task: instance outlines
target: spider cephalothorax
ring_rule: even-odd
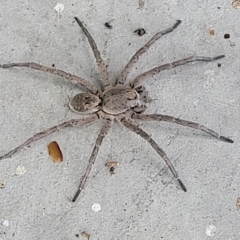
[[[147,107],[147,103],[151,101],[144,86],[139,86],[141,82],[164,70],[168,70],[172,68],[192,62],[198,61],[211,62],[223,58],[223,55],[211,58],[212,57],[193,56],[170,63],[159,66],[141,74],[126,84],[127,77],[134,65],[142,54],[154,43],[162,36],[171,32],[178,27],[181,22],[179,20],[170,28],[157,33],[141,48],[135,53],[123,70],[117,80],[115,85],[109,81],[107,67],[101,57],[94,40],[88,31],[79,19],[75,18],[77,22],[86,36],[93,51],[100,72],[104,83],[104,88],[101,89],[82,78],[63,71],[58,69],[47,67],[33,62],[19,63],[13,63],[0,65],[1,68],[20,67],[26,67],[51,73],[65,78],[72,83],[84,88],[87,92],[78,94],[71,99],[69,105],[72,110],[78,113],[90,114],[89,116],[76,119],[72,119],[38,133],[13,150],[0,157],[0,160],[11,156],[26,146],[50,134],[67,127],[73,127],[95,122],[102,118],[103,125],[97,138],[88,164],[77,191],[72,200],[74,202],[82,191],[94,163],[103,139],[107,134],[113,120],[116,119],[127,128],[139,135],[148,142],[165,162],[180,185],[185,192],[186,188],[180,179],[177,172],[167,155],[150,136],[135,123],[138,121],[164,121],[181,125],[202,131],[216,138],[226,142],[233,143],[231,139],[220,135],[214,131],[204,126],[197,123],[165,115],[157,114],[143,114]]]

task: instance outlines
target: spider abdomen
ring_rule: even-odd
[[[70,100],[69,105],[70,109],[71,109],[75,112],[85,114],[87,114],[95,112],[99,110],[98,105],[100,104],[101,100],[95,95],[91,93],[80,93],[76,95]]]

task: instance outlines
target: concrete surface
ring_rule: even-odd
[[[95,83],[100,79],[92,52],[86,39],[73,17],[78,16],[85,24],[96,41],[102,56],[109,66],[110,77],[114,80],[134,53],[155,33],[171,26],[179,19],[183,22],[176,31],[160,39],[139,61],[130,77],[162,64],[194,54],[209,56],[226,55],[224,59],[211,63],[195,63],[164,72],[146,81],[145,85],[154,101],[149,106],[148,112],[155,112],[172,115],[201,123],[234,140],[234,144],[225,143],[209,137],[200,132],[167,123],[150,123],[141,125],[167,153],[188,189],[187,194],[181,190],[162,160],[144,140],[115,123],[104,141],[85,189],[76,203],[70,202],[85,169],[100,127],[101,123],[77,129],[65,129],[35,143],[11,157],[0,162],[0,181],[4,183],[4,188],[0,188],[0,239],[32,240],[43,239],[49,240],[88,239],[80,234],[84,231],[91,235],[90,239],[109,240],[141,239],[194,240],[212,239],[217,240],[240,240],[239,226],[239,211],[236,206],[237,199],[240,195],[240,162],[239,158],[240,100],[240,66],[239,62],[240,44],[240,28],[239,19],[240,9],[233,8],[230,1],[192,1],[188,0],[146,1],[143,9],[138,9],[139,1],[85,1],[61,1],[65,8],[59,15],[53,10],[57,2],[47,0],[33,1],[0,1],[0,63],[33,61],[49,66],[53,64],[58,68],[86,78]],[[18,145],[37,132],[77,116],[68,109],[67,104],[72,95],[82,91],[61,78],[45,73],[27,69],[14,68],[0,71],[0,122],[1,126],[0,143],[0,155],[4,154]],[[54,165],[48,154],[47,144],[54,140],[58,142],[64,155],[64,162]],[[109,160],[119,161],[120,165],[112,176],[104,165]],[[148,33],[141,37],[132,33],[139,27],[144,27]],[[101,209],[98,213],[91,209],[95,202],[101,205]],[[107,29],[103,23],[112,20],[113,29]],[[229,39],[223,38],[226,33],[231,35]],[[210,35],[210,30],[214,30],[214,35]]]

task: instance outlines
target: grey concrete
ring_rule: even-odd
[[[135,239],[200,240],[208,239],[221,240],[240,240],[240,224],[236,201],[240,194],[240,162],[239,158],[240,100],[239,84],[240,80],[240,28],[239,19],[240,9],[234,9],[231,5],[231,1],[192,1],[188,0],[156,1],[145,1],[144,9],[138,9],[138,1],[86,1],[63,1],[65,8],[58,16],[53,10],[57,2],[44,0],[36,1],[2,1],[0,3],[0,63],[33,61],[49,66],[53,64],[57,67],[96,82],[99,76],[93,55],[86,38],[72,17],[77,16],[83,20],[96,41],[99,49],[108,65],[111,78],[115,79],[134,52],[148,40],[154,33],[172,26],[178,18],[183,22],[176,31],[160,39],[139,61],[131,77],[158,65],[195,54],[209,56],[225,54],[226,58],[213,63],[195,63],[162,73],[146,81],[145,85],[154,101],[150,104],[148,112],[158,112],[199,122],[234,140],[234,144],[225,143],[209,137],[200,132],[166,123],[150,123],[141,125],[167,153],[175,165],[188,190],[185,194],[173,179],[172,175],[162,160],[144,140],[115,123],[104,141],[84,191],[76,203],[70,202],[85,168],[101,124],[75,129],[66,129],[33,144],[10,158],[0,161],[0,182],[4,182],[4,188],[0,188],[0,239],[32,240],[87,239],[80,234],[83,230],[91,235],[91,240]],[[33,70],[15,68],[6,70],[0,69],[0,156],[24,141],[35,133],[77,116],[67,108],[68,99],[74,94],[81,91],[61,78]],[[53,164],[47,152],[47,144],[54,139],[59,143],[65,159],[61,164]],[[104,164],[110,160],[120,161],[120,165],[111,177]],[[148,33],[141,37],[134,35],[132,31],[143,26]],[[101,205],[100,212],[94,212],[91,207],[95,202]],[[113,30],[107,29],[103,24],[112,19]],[[214,37],[208,33],[209,28],[215,30]],[[225,32],[230,34],[230,39],[224,39]]]

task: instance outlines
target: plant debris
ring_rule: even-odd
[[[59,146],[57,142],[56,141],[52,141],[48,146],[48,150],[49,154],[51,157],[54,163],[61,162],[63,161],[63,156]]]
[[[0,182],[0,188],[4,188],[4,183],[2,182]]]
[[[111,25],[111,21],[112,23],[114,19],[110,20],[109,22],[107,22],[104,24],[107,28],[112,29],[114,27]]]
[[[146,30],[143,28],[139,28],[137,29],[133,32],[140,36],[144,36],[142,35],[146,34]]]
[[[89,240],[91,235],[87,233],[84,231],[82,232],[82,236],[87,238]]]
[[[233,0],[232,5],[235,9],[240,9],[240,0]]]
[[[240,197],[238,197],[236,202],[236,206],[239,211],[240,209]]]
[[[106,163],[105,166],[110,168],[110,173],[113,174],[114,174],[114,171],[117,166],[119,166],[119,162],[115,161],[110,161]]]

